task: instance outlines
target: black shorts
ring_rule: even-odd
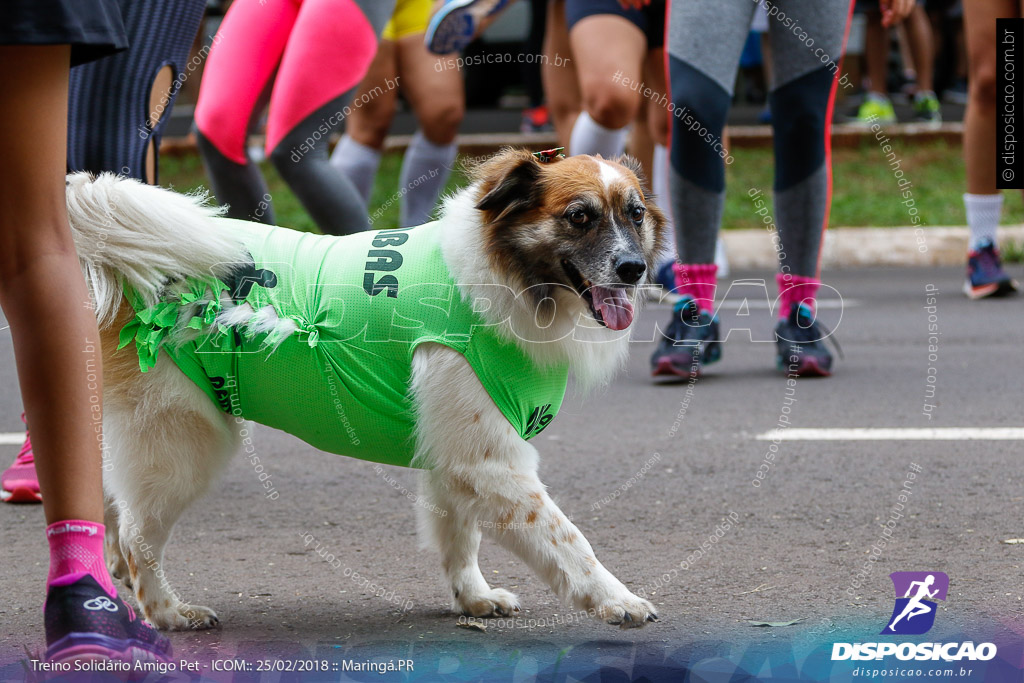
[[[570,31],[577,22],[586,17],[594,15],[607,14],[623,17],[638,27],[646,37],[649,51],[663,47],[666,21],[666,0],[654,0],[651,4],[640,10],[624,10],[617,0],[565,0],[565,10],[567,22]]]
[[[128,43],[119,8],[115,0],[6,0],[0,7],[0,45],[71,45],[71,66],[97,59],[125,49]]]

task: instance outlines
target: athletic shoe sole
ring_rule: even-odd
[[[687,380],[702,377],[702,367],[718,362],[721,358],[720,349],[714,348],[712,353],[705,352],[703,359],[699,363],[685,362],[681,364],[674,362],[671,356],[662,356],[655,362],[652,371],[652,377],[668,377]]]
[[[441,7],[430,20],[426,33],[425,40],[428,50],[436,54],[447,54],[462,51],[473,39],[478,28],[477,19],[488,17],[502,8],[510,0],[450,0]],[[478,3],[484,7],[474,8]],[[473,16],[475,8],[477,16]]]
[[[831,376],[831,362],[822,362],[821,359],[811,356],[800,358],[800,362],[795,371],[791,373],[791,368],[785,365],[781,358],[777,358],[777,367],[789,376],[791,374],[797,377],[827,377]]]
[[[117,661],[132,664],[136,662],[169,662],[171,651],[169,645],[162,651],[154,651],[151,645],[135,640],[122,641],[98,633],[70,633],[47,648],[46,661],[53,662],[89,661]]]
[[[21,504],[26,503],[41,503],[42,499],[39,491],[24,487],[16,487],[11,490],[4,489],[0,490],[0,502]]]
[[[1014,279],[1007,279],[997,283],[993,283],[976,287],[971,285],[969,281],[965,281],[963,288],[964,294],[970,299],[975,300],[984,298],[1005,296],[1014,293],[1020,288]]]
[[[687,380],[701,377],[701,364],[680,366],[672,362],[671,358],[666,356],[658,359],[655,367],[652,371],[652,377],[667,377],[675,379],[683,379]]]

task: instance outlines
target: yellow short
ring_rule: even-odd
[[[433,3],[432,0],[397,0],[395,7],[390,19],[383,29],[381,36],[382,40],[396,41],[407,36],[425,33],[427,28]]]

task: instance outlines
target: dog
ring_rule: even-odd
[[[421,536],[439,551],[454,610],[470,617],[507,616],[519,610],[518,597],[503,588],[490,587],[478,567],[477,552],[483,531],[524,560],[564,602],[623,628],[639,627],[658,618],[651,602],[634,595],[598,561],[585,536],[552,501],[538,477],[538,452],[527,439],[545,428],[558,408],[570,372],[583,387],[604,384],[623,363],[635,314],[633,299],[654,270],[667,222],[644,188],[639,165],[627,156],[614,161],[581,155],[567,158],[506,149],[470,169],[470,185],[443,201],[437,222],[409,228],[329,238],[221,218],[202,196],[188,196],[108,174],[67,176],[67,212],[96,313],[103,356],[107,558],[111,573],[132,588],[145,617],[159,629],[210,628],[220,623],[212,608],[186,604],[168,584],[163,572],[163,549],[183,509],[202,495],[236,450],[252,450],[246,419],[285,429],[325,451],[422,468]],[[414,317],[432,304],[441,317],[423,312],[424,320],[471,321],[471,331],[427,330],[411,341],[376,339],[372,352],[339,361],[335,356],[371,334],[383,315]],[[340,263],[343,282],[312,282],[309,259]],[[347,317],[333,318],[338,308],[370,311],[360,334],[345,329]],[[307,415],[285,415],[288,404],[312,405],[313,427],[298,425]],[[281,306],[286,298],[306,296],[312,302],[289,314]],[[360,381],[389,384],[374,390],[380,396],[360,396]],[[215,376],[220,361],[239,369],[239,377]],[[376,372],[370,380],[339,381],[344,373]],[[421,280],[436,276],[440,284],[408,283],[422,265]],[[518,394],[553,396],[537,407]],[[275,261],[256,254],[282,243]],[[410,438],[400,438],[388,431],[406,429]],[[396,348],[393,360],[377,349]],[[375,401],[395,409],[386,416]]]

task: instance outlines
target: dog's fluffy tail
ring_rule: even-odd
[[[221,275],[246,258],[243,246],[218,227],[215,220],[222,212],[220,208],[208,206],[205,194],[185,195],[108,173],[95,177],[85,172],[67,176],[67,209],[76,247],[84,274],[96,307],[97,319],[101,327],[111,322],[120,304],[124,284],[130,286],[150,304],[156,303],[158,292],[170,279]]]

